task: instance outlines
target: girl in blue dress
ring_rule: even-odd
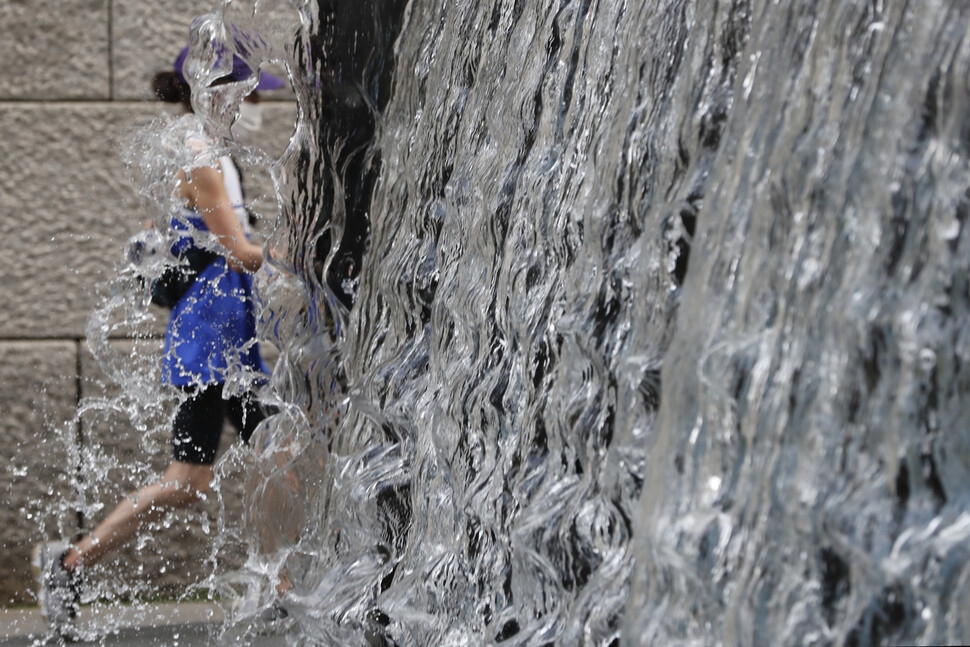
[[[263,263],[262,248],[248,241],[248,222],[241,216],[238,175],[229,157],[218,158],[194,116],[179,119],[185,129],[184,143],[193,165],[179,170],[175,193],[185,206],[171,224],[181,233],[172,251],[176,253],[206,249],[218,252],[172,309],[165,339],[162,367],[162,380],[185,392],[173,424],[173,459],[160,479],[127,497],[90,533],[72,545],[60,541],[39,546],[34,557],[43,611],[53,629],[67,637],[72,636],[79,602],[79,567],[92,565],[133,536],[142,527],[171,510],[192,504],[208,491],[224,419],[230,419],[246,441],[265,415],[249,396],[222,397],[228,372],[248,371],[254,385],[267,373],[256,342],[251,276]],[[189,86],[181,72],[187,48],[175,60],[175,71],[157,74],[154,81],[155,94],[164,101],[181,103],[191,112]],[[233,71],[226,81],[246,80],[253,73],[235,56]],[[281,80],[263,73],[255,90],[275,89],[283,85]],[[248,108],[242,117],[253,116]],[[250,130],[255,120],[248,118]]]

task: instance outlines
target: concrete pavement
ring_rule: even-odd
[[[116,629],[112,634],[98,637],[89,642],[70,643],[79,647],[87,645],[102,645],[108,647],[197,647],[218,645],[217,634],[224,615],[217,605],[209,603],[181,603],[132,606],[118,605],[107,606],[97,605],[82,608],[79,619],[79,627],[83,635],[95,627],[112,627]],[[30,647],[44,645],[58,645],[60,641],[47,635],[47,628],[38,608],[25,609],[0,610],[0,647]],[[284,638],[268,633],[255,637],[249,644],[255,647],[284,647]]]

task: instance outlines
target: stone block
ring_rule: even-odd
[[[0,135],[7,151],[0,162],[0,234],[6,243],[0,249],[0,266],[5,280],[0,283],[0,298],[12,305],[0,311],[0,338],[83,338],[92,309],[99,303],[98,288],[116,275],[115,268],[122,255],[125,240],[140,228],[144,217],[119,154],[120,146],[129,131],[152,120],[165,109],[157,103],[85,104],[0,104]],[[284,149],[293,129],[294,103],[267,103],[266,132],[260,133],[256,143],[276,155]],[[247,198],[254,210],[275,222],[276,200],[268,173],[244,167]]]
[[[170,70],[177,53],[188,43],[189,31],[193,19],[212,10],[213,2],[203,0],[157,0],[153,2],[145,2],[137,0],[114,1],[111,18],[112,34],[112,47],[111,58],[113,73],[112,97],[118,100],[152,100],[150,80],[157,71]]]
[[[0,491],[5,492],[5,505],[0,508],[0,606],[34,601],[34,589],[29,563],[31,547],[43,539],[70,536],[77,530],[77,518],[71,501],[74,497],[79,464],[77,427],[73,422],[77,400],[77,344],[69,341],[55,342],[0,342],[0,400],[3,404],[0,420],[0,435],[4,440],[4,469],[0,471]]]
[[[96,286],[113,276],[116,262],[121,258],[124,241],[141,226],[143,218],[118,151],[126,129],[148,122],[161,111],[153,104],[7,104],[0,104],[0,139],[4,140],[5,152],[0,161],[0,234],[5,243],[0,249],[0,266],[5,280],[0,283],[0,298],[9,305],[0,312],[0,338],[83,338],[88,319],[97,301]]]
[[[31,0],[6,0],[0,4],[0,21],[5,37],[0,39],[0,58],[4,63],[4,74],[0,76],[0,100],[51,100],[108,99],[110,90],[109,45],[109,0],[60,0],[39,4]]]
[[[170,70],[177,54],[187,44],[193,19],[213,11],[213,2],[196,0],[160,0],[150,3],[127,0],[113,3],[112,20],[112,97],[117,100],[151,100],[150,80],[157,71]],[[266,94],[269,100],[292,99],[293,95],[289,89]],[[283,9],[276,8],[274,13],[284,12],[292,18],[297,15],[291,3],[282,3]],[[264,69],[285,78],[279,65],[268,65]]]

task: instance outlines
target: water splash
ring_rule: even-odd
[[[618,637],[631,574],[632,513],[643,477],[644,443],[659,402],[659,369],[671,333],[675,280],[665,261],[672,248],[661,227],[648,228],[643,202],[651,180],[628,167],[642,139],[631,97],[613,102],[623,81],[598,78],[613,65],[600,54],[615,50],[617,25],[633,30],[626,7],[565,6],[561,11],[496,5],[462,9],[422,4],[370,6],[327,6],[310,17],[285,62],[301,105],[294,140],[276,167],[282,205],[276,243],[287,252],[261,286],[265,329],[280,333],[281,359],[273,380],[287,413],[262,428],[251,521],[261,537],[262,563],[281,568],[294,585],[284,598],[301,636],[313,643],[363,644],[377,639],[412,644],[610,642]],[[356,240],[346,232],[369,228],[369,247],[358,275],[339,264]],[[234,17],[259,12],[236,8],[221,29],[242,31]],[[347,281],[357,285],[356,306],[345,311]],[[341,55],[349,41],[359,45],[357,55]],[[472,45],[444,56],[433,49]],[[620,149],[609,150],[605,138],[620,139]]]
[[[230,636],[270,602],[280,574],[289,580],[290,639],[297,644],[726,644],[863,644],[966,641],[969,614],[965,333],[967,254],[967,9],[959,3],[692,1],[641,3],[582,0],[463,3],[417,0],[410,3],[298,3],[267,9],[260,3],[234,2],[198,24],[200,43],[245,37],[247,61],[282,63],[298,96],[299,116],[290,146],[272,166],[280,202],[273,266],[259,276],[264,331],[281,345],[272,388],[281,411],[257,432],[247,500],[249,561],[223,582],[235,603]],[[234,94],[201,97],[214,133],[226,128]]]

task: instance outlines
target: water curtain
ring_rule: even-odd
[[[970,615],[968,477],[968,236],[968,6],[953,1],[692,1],[492,0],[482,3],[322,0],[287,5],[283,20],[258,3],[228,3],[212,28],[247,35],[247,56],[286,65],[300,106],[291,146],[274,165],[281,210],[273,244],[283,253],[262,282],[264,334],[276,336],[283,351],[273,381],[283,412],[261,430],[248,510],[256,538],[252,563],[289,578],[294,631],[309,643],[433,645],[868,644],[966,641]]]

